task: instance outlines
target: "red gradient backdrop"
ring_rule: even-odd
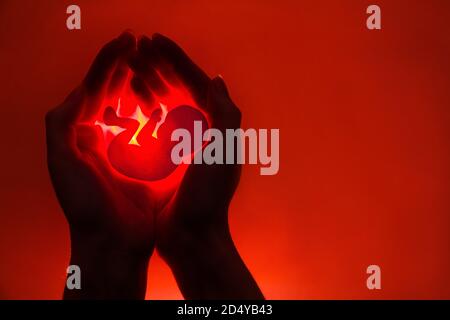
[[[4,1],[0,2],[0,108],[1,112],[0,259],[0,298],[61,298],[69,255],[68,227],[54,195],[46,169],[44,114],[61,101],[74,86],[80,82],[97,51],[103,44],[126,28],[142,33],[160,32],[174,39],[211,75],[222,74],[243,114],[244,127],[280,128],[280,170],[277,176],[260,176],[258,166],[246,166],[230,212],[232,233],[238,249],[267,297],[275,299],[360,298],[450,298],[450,91],[450,3],[446,1],[375,1],[382,9],[383,31],[368,31],[365,26],[367,1],[281,1],[277,0],[179,1]],[[158,256],[153,256],[149,268],[148,298],[182,298],[170,271]],[[68,31],[65,25],[66,7],[75,2],[82,11],[82,31]],[[382,291],[369,291],[366,287],[366,266],[377,263],[382,268]]]

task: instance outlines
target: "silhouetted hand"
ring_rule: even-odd
[[[228,207],[239,180],[240,170],[239,165],[190,165],[177,190],[167,199],[167,194],[155,194],[149,189],[147,184],[115,174],[100,145],[102,140],[100,128],[93,125],[104,98],[121,86],[126,79],[128,62],[136,74],[131,82],[133,89],[148,101],[155,94],[161,95],[166,92],[164,80],[186,86],[197,103],[208,116],[211,127],[224,131],[228,128],[238,128],[240,124],[240,112],[231,100],[222,78],[209,79],[204,72],[195,65],[175,43],[158,34],[151,40],[145,37],[139,41],[137,55],[134,35],[124,33],[101,50],[82,84],[59,106],[48,113],[46,120],[49,171],[55,191],[69,223],[72,249],[70,263],[80,266],[82,273],[82,289],[73,291],[65,289],[65,298],[139,298],[145,297],[147,263],[156,242],[159,251],[171,267],[185,297],[191,299],[259,299],[264,297],[241,259],[232,241],[228,225]],[[132,134],[135,130],[128,128],[127,134]],[[129,121],[128,126],[138,125]]]
[[[156,227],[157,236],[156,243],[157,249],[170,266],[185,298],[190,299],[260,299],[264,298],[256,283],[240,257],[232,241],[228,224],[228,207],[237,186],[240,175],[240,166],[235,164],[190,164],[180,185],[166,206],[157,214]],[[217,77],[212,80],[199,68],[188,57],[175,43],[163,36],[157,34],[151,39],[144,37],[138,42],[138,56],[131,65],[136,75],[135,83],[138,90],[150,93],[155,90],[164,92],[164,81],[158,78],[160,74],[169,82],[187,87],[198,105],[209,117],[211,127],[219,129],[225,135],[225,129],[235,129],[240,127],[241,117],[240,111],[231,100],[222,78]],[[147,86],[149,90],[142,90],[142,86]]]
[[[125,33],[103,47],[95,60],[82,84],[71,93],[62,104],[48,113],[46,119],[48,168],[57,197],[69,224],[72,250],[70,263],[81,267],[81,290],[65,290],[64,298],[141,298],[145,298],[147,268],[148,260],[154,248],[154,214],[157,209],[158,203],[144,184],[121,179],[111,172],[109,163],[98,147],[102,135],[99,127],[93,125],[93,118],[98,111],[104,97],[115,90],[125,79],[129,56],[136,48],[135,36]]]

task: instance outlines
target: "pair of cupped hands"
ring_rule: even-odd
[[[231,100],[222,77],[209,78],[174,42],[159,34],[137,40],[131,32],[124,32],[101,49],[82,83],[58,106],[47,113],[46,120],[48,169],[58,199],[69,225],[71,244],[71,265],[79,265],[81,272],[81,289],[64,290],[64,299],[144,299],[146,291],[148,262],[155,248],[171,268],[183,296],[188,299],[262,299],[263,295],[239,255],[233,243],[228,226],[228,207],[239,180],[240,165],[190,165],[177,188],[168,194],[160,195],[139,180],[125,179],[112,172],[104,154],[98,150],[99,128],[93,125],[103,100],[122,84],[129,68],[133,71],[132,88],[149,100],[157,90],[164,90],[160,76],[177,81],[189,90],[196,103],[209,118],[211,127],[221,130],[239,128],[241,119],[240,111]]]

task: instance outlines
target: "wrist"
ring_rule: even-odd
[[[105,237],[98,236],[96,239],[72,239],[70,265],[77,265],[80,269],[81,289],[75,289],[69,290],[66,285],[64,292],[64,299],[144,299],[146,290],[147,270],[149,256],[145,255],[137,254],[124,246],[116,245]]]
[[[185,299],[264,299],[264,297],[240,256],[235,246],[227,229],[225,233],[224,231],[198,233],[194,236],[186,237],[183,245],[169,255],[163,256],[170,267],[176,279],[182,293]]]
[[[229,259],[237,254],[237,250],[232,240],[230,235],[226,235],[218,233],[213,233],[207,234],[196,235],[195,238],[185,241],[184,246],[176,254],[172,255],[171,260],[168,264],[177,265],[182,267],[187,264],[191,265],[196,264],[207,265],[211,268],[220,268],[220,267],[224,261]]]
[[[158,252],[170,266],[183,264],[186,262],[198,261],[199,263],[207,257],[225,256],[236,249],[233,242],[227,225],[221,224],[216,225],[209,225],[206,227],[186,228],[185,226],[177,228],[168,233],[161,239],[157,243]]]

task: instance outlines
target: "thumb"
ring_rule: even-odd
[[[215,127],[219,129],[230,128],[236,128],[240,127],[241,115],[240,111],[230,98],[228,90],[226,84],[221,76],[217,76],[211,80],[208,92],[208,109],[209,109],[212,122],[212,127]]]
[[[217,98],[220,97],[224,99],[226,99],[231,100],[228,91],[227,87],[223,78],[221,75],[217,76],[211,80],[209,94],[211,98],[211,94],[212,95]]]

